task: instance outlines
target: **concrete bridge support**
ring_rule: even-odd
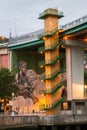
[[[69,40],[70,41],[66,41],[65,44],[67,45],[66,48],[66,64],[67,80],[67,91],[68,89],[67,98],[68,100],[79,99],[84,99],[84,47],[80,46],[80,45],[79,41],[75,41]]]

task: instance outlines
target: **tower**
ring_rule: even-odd
[[[64,17],[63,16],[63,14],[58,13],[58,10],[56,9],[49,8],[47,9],[43,12],[43,13],[39,15],[39,19],[44,19],[44,33],[42,37],[44,41],[44,48],[45,62],[44,67],[45,65],[45,79],[44,77],[46,87],[46,91],[44,92],[45,94],[46,100],[46,104],[45,108],[46,112],[47,115],[56,114],[60,113],[60,104],[62,100],[61,101],[60,86],[61,88],[60,81],[60,73],[61,73],[59,65],[59,58],[60,60],[59,51],[59,42],[58,37],[59,33],[58,28],[58,18]]]

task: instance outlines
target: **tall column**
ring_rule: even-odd
[[[68,100],[72,100],[72,86],[71,73],[71,48],[70,47],[66,47],[66,69],[67,83],[67,98]]]
[[[58,14],[58,10],[49,8],[50,9],[45,10],[40,16],[39,18],[42,19],[44,19],[44,35],[43,35],[45,51],[44,53],[45,57],[45,78],[46,94],[45,92],[46,98],[46,111],[47,115],[56,114],[60,113],[60,108],[59,101],[61,96],[60,94],[60,90],[58,90],[58,86],[60,82],[59,69],[60,71],[58,57],[59,57],[59,53],[58,38],[58,19],[60,16]],[[54,91],[55,89],[55,93]]]
[[[66,64],[67,80],[67,91],[68,89],[67,95],[68,93],[67,97],[68,95],[67,99],[69,100],[76,99],[84,99],[84,48],[79,46],[69,46],[71,47],[66,47]]]
[[[12,51],[10,50],[8,54],[8,65],[10,72],[12,69]]]

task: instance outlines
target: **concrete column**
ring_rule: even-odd
[[[66,50],[66,64],[67,80],[67,91],[68,89],[67,96],[68,100],[77,99],[83,99],[84,97],[84,49],[83,47],[75,46],[69,46],[71,47],[67,47]]]
[[[73,110],[73,115],[77,114],[76,113],[75,104],[75,102],[72,102],[71,106],[71,110]]]
[[[8,60],[9,64],[9,69],[11,72],[12,66],[12,51],[9,51],[9,62]]]
[[[72,48],[68,47],[66,49],[66,69],[67,83],[67,98],[68,100],[72,100],[72,87],[71,74],[71,49]]]
[[[87,100],[85,103],[85,113],[87,116]]]

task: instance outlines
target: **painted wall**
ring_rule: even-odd
[[[0,48],[0,68],[4,67],[7,68],[8,68],[8,51],[7,47],[5,48]]]
[[[18,65],[19,61],[23,61],[27,62],[28,69],[34,69],[38,74],[42,74],[44,72],[43,68],[40,68],[38,64],[38,62],[44,59],[44,56],[40,54],[36,51],[24,50],[26,51],[19,50],[17,51],[13,51],[12,54],[12,69],[15,74],[18,72]]]
[[[16,80],[17,78],[20,77],[20,78],[23,77],[22,79],[19,79],[18,85],[19,84],[20,92],[19,92],[19,96],[17,96],[13,102],[11,102],[11,104],[15,104],[13,109],[16,110],[16,108],[18,108],[19,113],[23,114],[23,113],[27,113],[28,114],[28,113],[32,113],[34,111],[34,112],[39,112],[41,108],[42,109],[43,107],[45,107],[45,97],[44,94],[42,94],[42,89],[45,89],[45,85],[44,85],[44,82],[40,81],[39,77],[37,77],[45,71],[43,70],[41,68],[39,68],[38,63],[39,61],[43,60],[44,57],[42,55],[39,54],[38,53],[37,51],[30,51],[30,50],[19,50],[18,51],[17,50],[12,52],[12,67],[13,69],[12,70],[13,70],[13,72],[16,74]],[[19,67],[19,63],[20,61],[23,61],[27,63],[27,74],[19,76],[20,71],[18,67]],[[32,76],[33,78],[35,78],[34,80],[30,81],[30,79],[32,79],[32,78],[30,78],[30,75],[34,74],[38,76],[35,78],[35,76]],[[30,85],[31,83],[30,82],[32,82],[33,86],[34,86],[34,88],[32,88],[32,86]],[[20,80],[21,80],[21,83],[20,83]],[[29,82],[26,81],[29,80]],[[26,80],[27,77],[27,80]],[[26,75],[28,75],[26,76]],[[22,82],[22,81],[24,81]],[[23,92],[21,93],[21,92]],[[17,75],[18,75],[18,76]],[[27,76],[28,76],[28,77]],[[24,79],[25,79],[25,80]],[[38,99],[38,100],[37,100]],[[22,102],[21,102],[22,101]]]
[[[8,68],[8,54],[4,54],[0,56],[1,62],[1,67]]]

